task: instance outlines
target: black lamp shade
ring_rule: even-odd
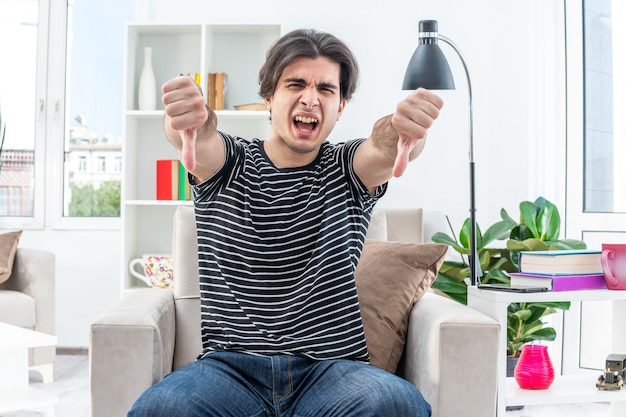
[[[420,32],[427,30],[429,34],[433,34],[433,37],[423,37],[413,55],[408,65],[403,82],[403,90],[414,90],[420,87],[433,90],[456,89],[450,68],[446,59],[438,44],[436,35],[437,27],[436,21],[420,21]]]

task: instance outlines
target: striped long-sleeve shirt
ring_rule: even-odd
[[[285,354],[299,355],[315,359],[345,358],[367,361],[368,356],[354,280],[354,273],[363,245],[372,210],[378,198],[384,194],[387,185],[379,187],[375,196],[370,194],[353,172],[352,161],[356,150],[363,140],[354,140],[341,144],[323,143],[316,160],[304,167],[279,169],[273,165],[263,150],[263,142],[258,140],[250,142],[221,133],[225,146],[226,156],[224,165],[213,177],[194,187],[196,217],[198,237],[203,355],[215,351],[228,350],[260,355]]]

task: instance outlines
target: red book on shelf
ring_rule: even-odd
[[[524,273],[510,273],[511,282],[511,286],[545,287],[551,292],[593,289],[607,289],[603,274],[585,274],[563,275],[552,275]]]
[[[179,192],[178,194],[179,182],[179,160],[156,160],[156,196],[157,200],[178,200]]]

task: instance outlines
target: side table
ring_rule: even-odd
[[[4,323],[0,323],[0,413],[27,409],[39,411],[44,417],[54,417],[54,406],[58,401],[58,396],[29,386],[28,349],[34,347],[56,345],[58,337],[22,328]]]
[[[626,341],[623,335],[623,319],[626,315],[626,291],[615,291],[600,289],[594,290],[535,293],[515,293],[480,289],[472,285],[468,289],[468,306],[484,313],[498,321],[502,327],[499,340],[497,416],[504,417],[506,406],[513,406],[539,404],[553,404],[595,402],[611,402],[611,417],[626,416],[626,387],[620,391],[602,391],[595,388],[595,380],[599,374],[573,375],[557,375],[551,387],[545,390],[525,390],[519,388],[513,377],[506,378],[506,352],[507,308],[510,303],[519,302],[545,302],[568,301],[572,302],[591,301],[613,301],[613,331],[614,339],[611,348],[614,353],[626,353]]]

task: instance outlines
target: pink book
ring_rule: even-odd
[[[546,287],[550,291],[567,291],[593,289],[607,289],[603,274],[587,274],[565,275],[551,275],[523,273],[510,273],[512,287],[513,286]]]

